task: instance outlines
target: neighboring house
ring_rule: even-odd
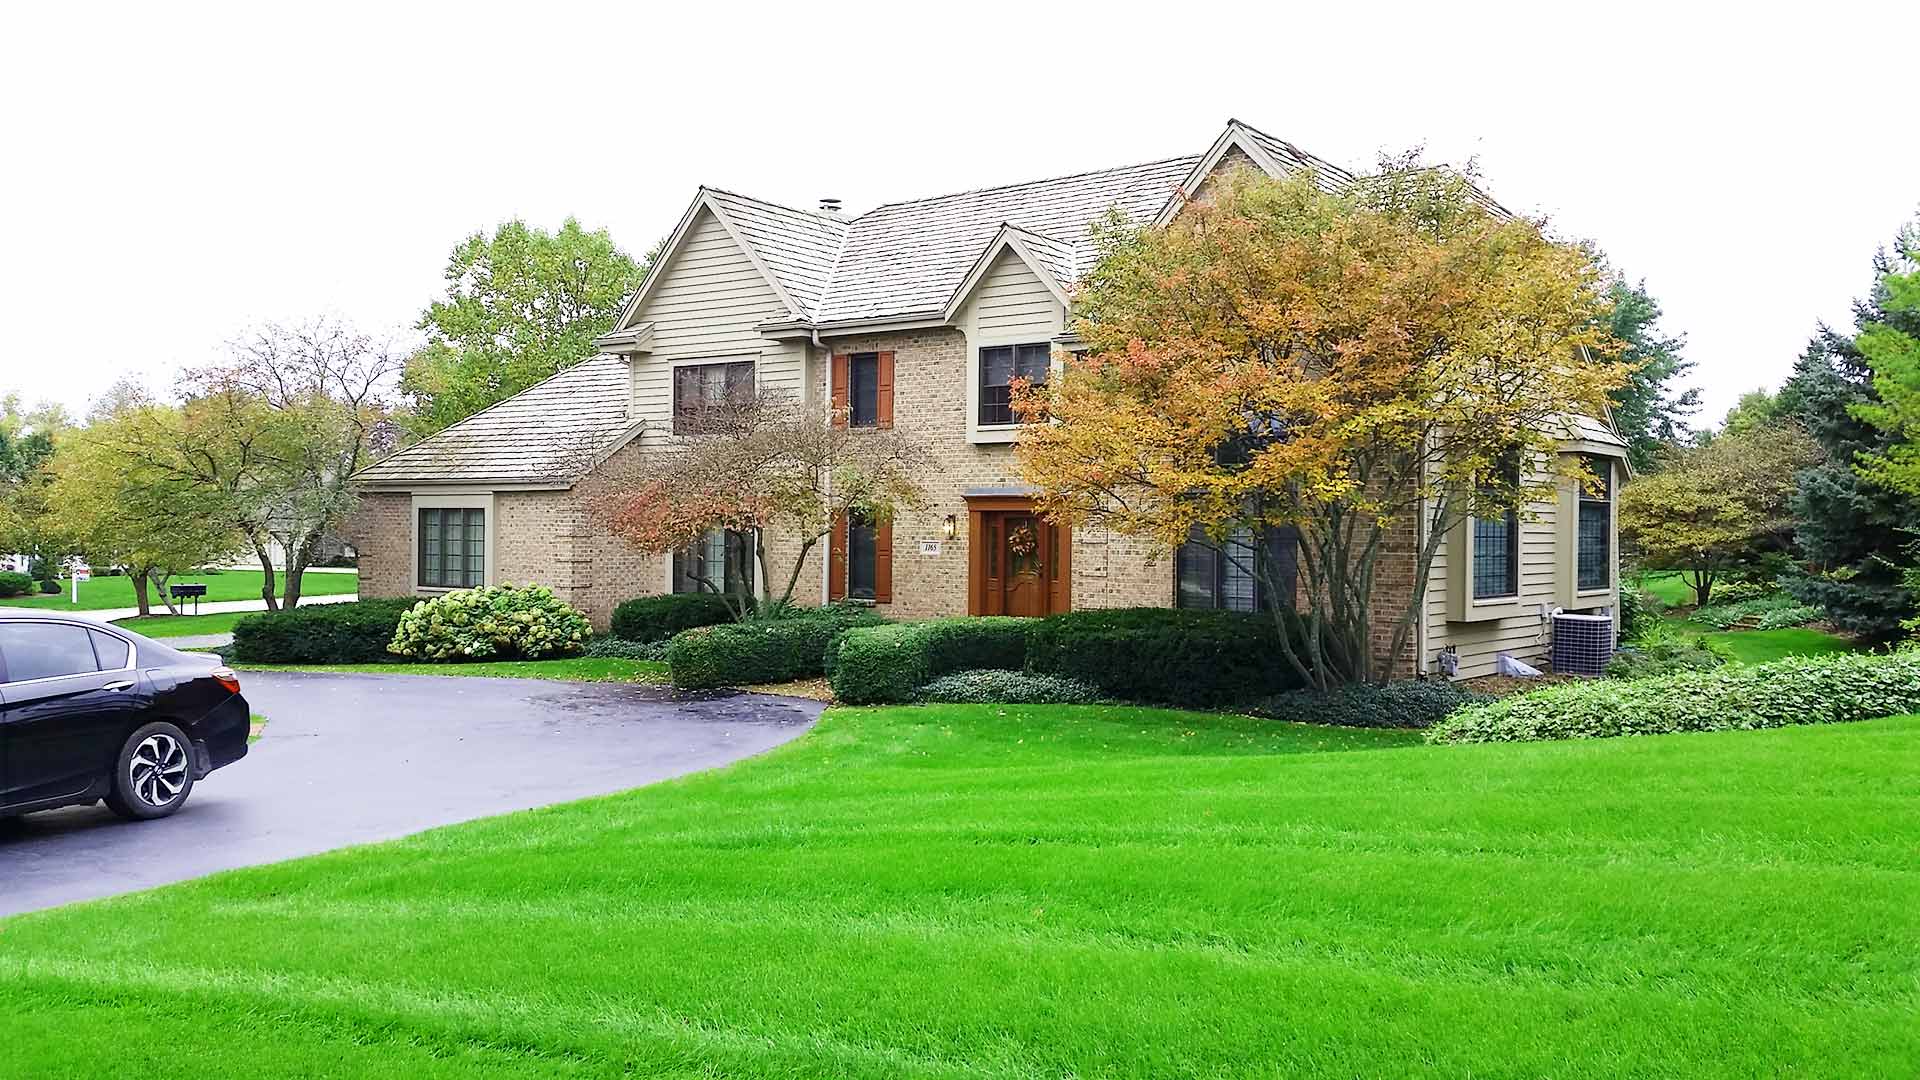
[[[804,600],[863,599],[900,618],[975,613],[1042,614],[1076,608],[1146,605],[1254,608],[1272,600],[1198,544],[1167,552],[1098,527],[1059,529],[1037,517],[1011,451],[1019,431],[1007,403],[1013,378],[1046,379],[1053,351],[1078,345],[1068,329],[1069,288],[1092,264],[1089,224],[1115,210],[1134,222],[1166,221],[1220,169],[1250,167],[1278,176],[1311,168],[1324,187],[1350,183],[1351,174],[1236,121],[1202,154],[882,206],[850,219],[703,187],[596,356],[364,470],[356,477],[364,499],[352,527],[364,595],[419,594],[495,581],[545,582],[604,627],[615,603],[634,596],[684,589],[727,550],[724,536],[671,558],[636,554],[593,524],[592,500],[643,474],[648,453],[671,439],[677,409],[745,385],[792,395],[812,408],[845,408],[852,426],[898,426],[928,440],[941,464],[926,483],[930,505],[879,528],[843,527],[805,569]],[[1446,541],[1407,668],[1433,672],[1450,645],[1464,677],[1492,671],[1499,651],[1538,661],[1546,653],[1551,609],[1611,609],[1616,603],[1617,542],[1611,491],[1623,474],[1624,445],[1605,422],[1570,428],[1564,450],[1594,457],[1611,481],[1606,500],[1583,499],[1571,488],[1524,520],[1479,521]],[[1379,573],[1381,634],[1412,586],[1412,526],[1398,556]]]

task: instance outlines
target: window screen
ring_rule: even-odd
[[[484,584],[485,558],[485,512],[480,509],[448,508],[426,508],[419,511],[418,585],[432,588],[471,588]]]
[[[1015,419],[1011,405],[1011,383],[1016,378],[1024,379],[1034,385],[1043,385],[1047,380],[1051,354],[1051,347],[1045,343],[985,348],[980,351],[980,392],[979,425],[1002,425],[1014,423]]]
[[[871,600],[875,598],[877,559],[877,533],[870,521],[857,517],[849,520],[847,554],[848,583],[847,592],[848,597]]]
[[[17,682],[95,672],[99,666],[88,629],[82,626],[52,623],[0,624],[0,655],[5,661],[7,682]]]
[[[1598,479],[1598,485],[1592,489],[1583,483],[1580,490],[1576,552],[1577,558],[1577,586],[1584,591],[1610,587],[1612,579],[1611,550],[1611,463],[1591,460],[1586,463],[1588,468]]]
[[[878,403],[879,357],[877,353],[854,354],[849,361],[848,390],[849,425],[856,427],[872,427],[878,425]]]

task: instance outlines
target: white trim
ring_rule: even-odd
[[[413,494],[410,501],[408,534],[409,552],[408,586],[410,594],[431,596],[453,591],[459,587],[427,586],[420,583],[418,527],[421,509],[482,509],[484,525],[482,585],[492,585],[497,581],[496,572],[497,539],[499,530],[495,494],[491,491],[467,491],[433,495]]]
[[[1181,208],[1197,194],[1202,185],[1232,149],[1238,148],[1269,176],[1278,178],[1288,174],[1249,133],[1249,129],[1237,120],[1230,120],[1226,128],[1165,203],[1151,222],[1154,227],[1164,226],[1177,216]]]
[[[747,240],[712,196],[711,189],[702,186],[632,298],[622,311],[615,325],[616,334],[631,328],[635,317],[666,275],[666,269],[684,242],[701,210],[711,213],[794,318],[805,318],[805,310],[797,304],[766,264],[755,247]]]
[[[966,386],[965,401],[967,442],[976,445],[1010,444],[1016,442],[1020,431],[1025,425],[1019,423],[983,425],[979,423],[980,399],[980,354],[984,349],[1023,345],[1048,345],[1051,354],[1054,347],[1050,338],[1040,338],[1029,332],[1002,331],[991,334],[966,336]],[[1050,373],[1057,373],[1061,365],[1050,360]]]
[[[1035,255],[1027,244],[1025,237],[1041,238],[1009,224],[1003,225],[982,251],[951,295],[943,311],[944,319],[950,323],[956,319],[1003,250],[1010,250],[1025,263],[1064,309],[1070,307],[1070,299],[1066,290],[1046,264]]]

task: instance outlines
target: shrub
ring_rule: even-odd
[[[1784,592],[1764,596],[1726,602],[1717,602],[1695,610],[1689,620],[1724,632],[1750,617],[1758,617],[1763,623],[1770,618],[1796,621],[1779,622],[1765,628],[1778,628],[1813,621],[1822,615],[1819,609],[1806,607]]]
[[[50,578],[39,581],[39,592],[45,595],[54,595],[60,593],[62,589],[58,580]]]
[[[1099,692],[1086,684],[1064,677],[1001,669],[977,669],[952,672],[931,681],[915,693],[914,700],[932,703],[981,704],[1094,704],[1101,700]]]
[[[449,592],[419,604],[402,617],[387,649],[394,654],[431,660],[458,660],[504,658],[534,659],[579,652],[592,632],[586,617],[560,599],[544,586],[502,584]]]
[[[839,634],[852,627],[887,623],[887,619],[860,605],[832,605],[824,608],[794,610],[777,618],[760,617],[743,622],[689,629],[673,637],[665,655],[675,687],[693,689],[784,682],[823,675],[828,647]]]
[[[0,571],[0,597],[12,597],[28,595],[36,590],[36,583],[30,574],[11,571]]]
[[[1034,620],[1008,617],[961,617],[848,630],[833,646],[834,654],[830,676],[836,699],[849,704],[863,704],[910,701],[918,689],[939,677],[956,671],[984,669],[1019,670],[1025,667],[1028,629]]]
[[[1825,609],[1803,604],[1795,604],[1776,608],[1763,612],[1757,622],[1757,628],[1761,630],[1769,630],[1803,626],[1820,620],[1825,617]]]
[[[616,606],[611,617],[610,636],[636,642],[655,642],[668,640],[683,630],[732,622],[734,618],[726,603],[717,593],[703,592],[659,595],[628,600]]]
[[[1740,665],[1633,680],[1607,680],[1561,684],[1457,712],[1428,732],[1431,742],[1522,741],[1776,727],[1794,724],[1856,721],[1920,710],[1920,648],[1887,655],[1849,654],[1818,657],[1794,657],[1759,665]]]
[[[1630,646],[1623,647],[1608,664],[1607,675],[1617,678],[1638,678],[1684,671],[1710,670],[1723,665],[1726,661],[1721,655],[1708,648],[1698,639],[1669,631],[1655,636],[1649,636]]]
[[[1384,684],[1354,684],[1325,692],[1303,689],[1277,695],[1256,704],[1250,712],[1276,720],[1347,727],[1424,729],[1431,727],[1458,708],[1497,700],[1490,695],[1474,692],[1442,679],[1396,681]]]
[[[392,598],[306,606],[288,610],[248,615],[235,622],[233,643],[223,655],[234,661],[253,663],[375,663],[393,660],[386,649],[403,614],[419,602],[413,598]]]
[[[639,642],[608,636],[597,636],[586,642],[581,654],[586,657],[654,661],[664,661],[668,645],[666,641]]]
[[[1622,640],[1631,641],[1645,634],[1661,623],[1662,604],[1652,593],[1634,584],[1622,583],[1619,593],[1620,600],[1617,619],[1617,632]]]
[[[1028,670],[1068,677],[1097,688],[1108,698],[1147,703],[1206,708],[1240,704],[1298,688],[1300,680],[1282,655],[1276,628],[1270,616],[1217,611],[1137,608],[1071,612],[1040,619],[1029,629]]]
[[[1775,593],[1778,587],[1772,583],[1748,580],[1716,583],[1712,591],[1710,606],[1740,603],[1764,598]]]

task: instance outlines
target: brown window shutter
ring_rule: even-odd
[[[830,602],[844,599],[847,587],[848,525],[845,513],[834,513],[829,541],[828,564],[828,598]]]
[[[874,599],[876,604],[887,604],[892,602],[891,591],[893,528],[892,521],[875,528],[875,566]]]
[[[831,359],[830,394],[830,402],[833,413],[833,425],[838,428],[847,426],[849,402],[849,380],[850,358],[847,354],[833,355]],[[844,555],[844,538],[841,549]]]
[[[893,427],[894,411],[894,391],[895,353],[889,350],[877,353],[876,408],[876,426],[884,429]]]

